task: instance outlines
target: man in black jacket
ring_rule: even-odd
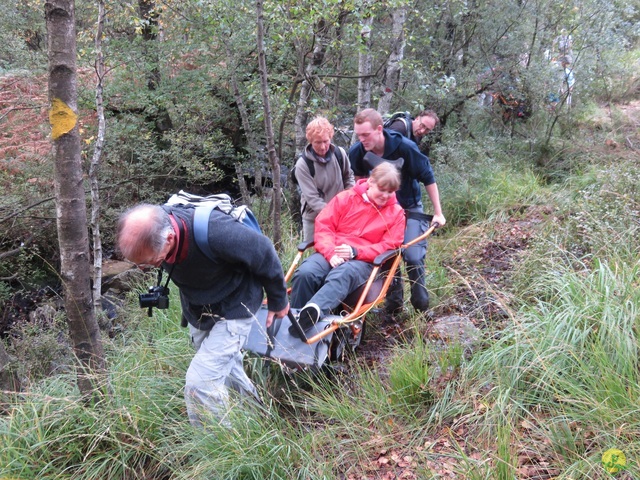
[[[184,324],[189,326],[192,343],[196,351],[186,374],[185,399],[190,422],[195,426],[202,425],[207,415],[212,415],[224,425],[228,425],[229,386],[242,395],[251,396],[260,401],[257,391],[243,369],[241,350],[247,341],[253,317],[260,307],[265,289],[268,306],[267,327],[272,323],[274,316],[283,317],[288,311],[289,307],[282,267],[274,247],[268,238],[221,211],[213,209],[209,219],[208,240],[214,259],[209,258],[196,245],[193,226],[194,207],[182,205],[162,206],[141,204],[123,213],[119,219],[117,239],[119,248],[123,256],[135,264],[162,267],[179,289]]]
[[[364,109],[354,117],[354,131],[360,140],[351,147],[349,154],[352,169],[356,178],[368,177],[369,171],[364,159],[366,153],[370,152],[387,160],[403,159],[401,170],[401,187],[395,194],[401,206],[405,209],[407,219],[404,242],[407,242],[419,236],[428,229],[429,223],[424,217],[420,182],[424,185],[433,207],[433,222],[437,222],[440,226],[444,226],[446,221],[441,208],[438,187],[428,158],[419,151],[416,144],[395,131],[384,129],[381,115],[375,109]],[[424,241],[410,247],[404,253],[407,274],[411,283],[411,302],[416,311],[426,311],[429,307],[429,296],[425,283],[425,271],[424,262],[428,243]],[[403,305],[401,284],[397,281],[395,289],[391,288],[387,296],[386,308],[388,313],[396,314],[402,311]]]

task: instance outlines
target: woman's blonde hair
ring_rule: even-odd
[[[317,116],[307,125],[306,130],[306,138],[309,143],[312,143],[313,139],[325,134],[328,134],[331,140],[333,138],[335,131],[333,126],[326,118],[321,116]]]
[[[401,175],[399,170],[393,165],[387,162],[383,162],[374,168],[371,173],[369,179],[380,188],[386,191],[391,191],[395,192],[399,189],[401,181]]]

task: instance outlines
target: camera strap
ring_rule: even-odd
[[[157,284],[159,286],[161,286],[163,273],[164,270],[162,266],[160,266],[158,271]],[[167,288],[170,281],[172,272],[174,267],[175,267],[175,264],[173,264],[168,274],[164,288]]]

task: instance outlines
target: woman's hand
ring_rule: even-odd
[[[345,259],[341,257],[336,254],[334,254],[329,261],[330,264],[333,269],[346,261]]]

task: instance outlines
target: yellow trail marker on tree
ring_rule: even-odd
[[[55,140],[72,130],[75,126],[77,122],[77,116],[69,106],[61,100],[55,97],[52,101],[51,109],[49,114],[49,118],[52,129],[52,138]]]

